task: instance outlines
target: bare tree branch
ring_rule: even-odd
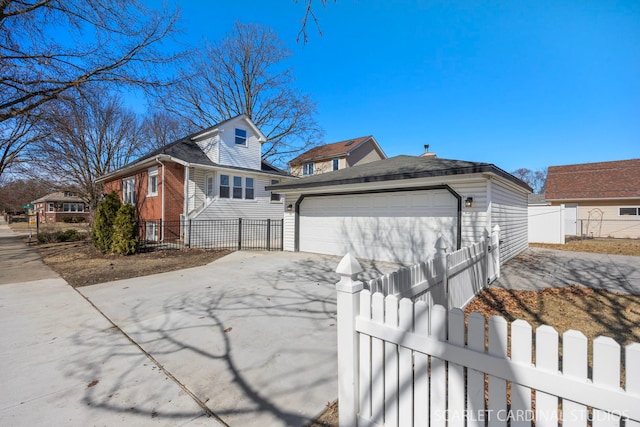
[[[313,0],[305,0],[305,13],[303,18],[301,21],[301,28],[297,35],[296,42],[300,43],[301,38],[304,44],[308,43],[307,25],[310,18],[313,22],[319,35],[322,36],[322,32],[319,24],[319,20],[314,10],[313,5]],[[328,0],[320,0],[321,7],[326,7]],[[298,0],[296,0],[297,4]]]
[[[61,97],[79,97],[85,86],[99,83],[105,88],[115,84],[119,89],[124,85],[146,88],[169,83],[170,73],[162,68],[181,55],[161,52],[162,43],[175,33],[179,12],[175,10],[151,10],[138,0],[0,0],[0,128],[5,154],[13,153],[15,159],[32,142],[25,136],[8,147],[7,131],[15,122],[36,124],[47,104]]]
[[[96,178],[124,166],[147,149],[140,122],[136,115],[123,107],[119,99],[97,91],[87,92],[81,97],[59,99],[50,111],[44,126],[48,130],[49,137],[40,141],[33,152],[33,161],[37,161],[41,169],[69,185],[77,188],[82,196],[95,208],[102,193],[100,186],[95,184]]]
[[[533,189],[535,194],[540,194],[545,193],[546,189],[547,167],[541,170],[533,171],[526,168],[520,168],[512,172],[512,174],[526,183]]]
[[[225,39],[202,50],[201,56],[192,56],[182,68],[183,72],[175,85],[160,93],[159,99],[164,100],[163,107],[198,128],[205,128],[237,115],[246,114],[267,137],[268,141],[263,147],[263,157],[278,166],[285,165],[285,156],[307,149],[321,140],[322,132],[315,120],[316,105],[308,96],[295,89],[292,69],[282,66],[291,54],[270,28],[258,25],[236,23],[233,31]]]

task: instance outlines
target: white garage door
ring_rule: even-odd
[[[307,197],[301,202],[299,221],[299,249],[303,251],[343,256],[348,252],[359,258],[407,263],[415,263],[432,257],[435,252],[435,243],[438,237],[443,236],[451,248],[455,251],[457,220],[457,199],[446,190],[423,190],[416,191],[330,196]]]

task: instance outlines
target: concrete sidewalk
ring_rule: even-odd
[[[34,249],[27,247],[0,218],[0,269],[2,280],[0,287],[0,417],[3,425],[20,426],[49,425],[81,426],[94,425],[221,425],[208,416],[184,388],[169,377],[143,352],[123,335],[82,296],[43,264]]]
[[[538,248],[529,248],[528,250],[503,265],[500,279],[493,283],[492,286],[518,290],[537,290],[548,287],[561,287],[573,285],[580,285],[597,289],[605,289],[611,291],[640,295],[640,257],[564,251]]]

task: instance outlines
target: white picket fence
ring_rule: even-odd
[[[563,427],[640,427],[640,343],[626,345],[624,357],[624,389],[621,385],[620,346],[610,338],[598,337],[590,345],[582,332],[570,331],[563,334],[561,354],[558,333],[548,325],[537,328],[533,337],[531,325],[519,319],[510,325],[501,317],[491,317],[487,325],[483,316],[477,313],[469,314],[466,326],[464,312],[459,309],[448,310],[438,305],[431,307],[424,301],[412,301],[394,294],[370,293],[356,277],[362,269],[354,258],[347,254],[336,270],[343,278],[337,285],[339,397],[339,422],[341,427],[370,426],[491,427],[556,426],[562,423]],[[592,371],[588,369],[589,346],[592,354]]]
[[[379,292],[385,295],[395,295],[399,297],[409,298],[413,301],[425,301],[431,306],[438,304],[451,308],[463,308],[479,291],[499,277],[500,271],[500,255],[499,240],[500,228],[496,225],[490,235],[485,229],[485,238],[479,242],[451,253],[446,252],[448,248],[444,245],[444,239],[440,238],[436,243],[436,254],[434,258],[426,261],[368,281],[364,286],[372,292]]]

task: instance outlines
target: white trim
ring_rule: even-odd
[[[158,193],[159,181],[158,166],[154,166],[147,169],[147,197],[154,197],[158,195]],[[151,188],[152,177],[155,177],[155,191],[152,191]]]

